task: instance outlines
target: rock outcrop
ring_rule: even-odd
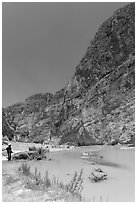
[[[102,24],[89,46],[85,55],[77,67],[75,74],[73,77],[63,89],[55,93],[54,95],[49,93],[43,94],[36,94],[26,99],[25,102],[16,104],[6,108],[4,116],[10,125],[15,127],[16,131],[17,140],[22,141],[26,141],[41,142],[49,138],[55,139],[59,139],[60,143],[72,142],[78,145],[111,144],[124,143],[135,143],[135,125],[134,121],[135,103],[135,36],[135,3],[131,3],[126,6],[118,10],[106,21]]]
[[[12,140],[14,137],[15,131],[13,127],[8,123],[7,118],[5,114],[5,111],[3,107],[2,110],[2,130],[3,140],[5,139],[3,138],[8,138],[6,139],[5,140],[9,139],[7,140]]]

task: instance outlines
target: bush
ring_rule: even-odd
[[[83,185],[83,181],[82,174],[83,176],[83,171],[82,168],[79,175],[76,171],[73,178],[69,184],[67,185],[66,186],[67,191],[69,192],[74,196],[76,196],[80,198],[81,201],[81,192],[83,188],[82,183]]]
[[[30,147],[29,146],[29,151],[36,151],[38,149],[34,146]]]
[[[48,171],[46,171],[46,174],[44,178],[44,183],[47,189],[48,188],[52,185],[52,183],[48,176]]]
[[[41,177],[41,173],[39,173],[41,172],[37,173],[37,168],[35,168],[35,173],[33,174],[31,174],[31,179],[28,179],[26,183],[26,187],[30,189],[39,190],[46,190],[52,186],[52,182],[49,178],[48,175],[48,171],[46,171],[46,174],[44,178]]]
[[[47,150],[40,147],[41,148],[36,148],[36,150],[34,151],[29,151],[30,159],[37,159],[38,160],[45,159],[48,157],[46,156]]]
[[[18,171],[20,171],[24,174],[26,175],[30,175],[30,167],[26,164],[28,163],[22,163],[21,167],[18,168]]]
[[[22,173],[26,175],[30,175],[29,179],[28,177],[26,183],[26,187],[30,189],[42,190],[46,190],[50,188],[51,187],[57,187],[57,189],[62,189],[66,192],[70,193],[70,195],[71,195],[77,199],[81,201],[82,199],[81,192],[83,188],[83,185],[82,187],[83,180],[82,176],[83,174],[83,170],[80,171],[80,173],[79,175],[76,171],[73,178],[69,184],[67,185],[65,185],[57,179],[55,175],[51,180],[49,177],[48,172],[47,170],[44,178],[42,178],[40,173],[37,173],[37,168],[35,168],[35,172],[34,174],[30,174],[30,167],[27,166],[27,164],[22,164],[22,166],[17,170],[22,171]]]
[[[44,153],[47,153],[48,151],[48,150],[42,147],[36,148],[34,145],[33,147],[29,147],[29,151],[34,151],[39,153],[37,154],[41,154],[40,155]]]
[[[107,179],[107,174],[105,173],[104,172],[101,168],[96,168],[98,169],[95,169],[95,171],[91,173],[90,177],[89,175],[89,179],[93,182],[97,182],[102,181]]]
[[[103,173],[104,171],[100,168],[96,168],[95,171],[98,172]]]

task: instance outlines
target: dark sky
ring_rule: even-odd
[[[90,41],[92,40],[100,25],[112,15],[115,10],[126,5],[128,3],[120,2],[109,2],[105,3],[101,2],[76,2],[78,3],[70,2],[32,2],[30,3],[26,2],[6,2],[2,4],[2,98],[3,106],[5,107],[12,104],[23,101],[29,96],[33,95],[35,93],[50,92],[54,93],[64,87],[75,72],[75,68],[85,53]]]

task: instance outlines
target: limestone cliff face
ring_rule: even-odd
[[[15,132],[14,127],[11,126],[8,122],[6,118],[5,111],[3,107],[2,110],[2,135],[5,136],[6,135],[11,141],[14,137]]]
[[[36,94],[30,97],[23,103],[16,104],[5,109],[6,117],[10,124],[16,126],[16,130],[21,140],[41,142],[51,136],[55,138],[58,137],[61,143],[70,141],[77,144],[82,145],[113,143],[134,143],[135,137],[134,117],[135,77],[135,18],[135,4],[132,3],[117,11],[105,22],[101,26],[89,46],[85,55],[77,67],[75,74],[71,80],[68,83],[65,88],[57,92],[53,95],[49,93],[45,94]]]

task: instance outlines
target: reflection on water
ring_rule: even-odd
[[[118,147],[93,146],[91,147],[81,147],[71,151],[59,152],[54,152],[49,154],[49,157],[52,158],[52,161],[41,161],[33,162],[35,161],[30,161],[31,166],[34,171],[36,166],[43,176],[45,175],[45,171],[48,170],[50,176],[56,175],[59,179],[65,183],[67,183],[71,180],[73,176],[75,171],[79,172],[82,168],[84,175],[83,189],[82,194],[86,200],[91,201],[100,201],[100,196],[103,201],[118,201],[129,202],[134,201],[135,193],[135,152],[134,150],[126,151],[128,150],[122,150]],[[96,183],[92,183],[88,178],[90,174],[96,167],[101,167],[108,176],[108,180]],[[85,160],[81,158],[82,153],[87,151],[94,152],[97,154],[102,156],[102,159],[97,161],[98,162],[93,163],[93,161]]]
[[[81,158],[87,161],[89,161],[89,164],[95,164],[93,165],[98,164],[100,164],[101,165],[113,167],[117,168],[121,166],[122,165],[112,162],[108,161],[105,159],[104,159],[102,155],[101,156],[99,151],[96,151],[96,153],[91,151],[89,152],[87,152],[83,154]]]

